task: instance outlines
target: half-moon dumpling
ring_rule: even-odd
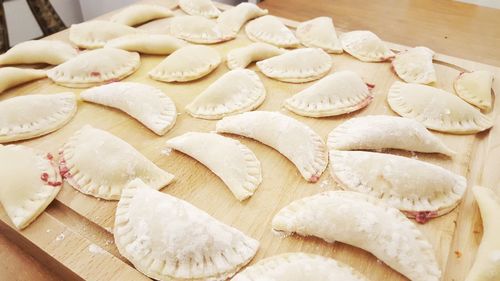
[[[139,33],[135,34],[127,35],[113,39],[107,42],[105,46],[106,47],[121,49],[128,51],[139,52],[139,53],[157,55],[165,55],[170,54],[176,50],[188,45],[184,40],[169,35],[161,34],[153,34]]]
[[[326,146],[319,135],[306,125],[292,118],[277,112],[261,111],[254,111],[226,117],[216,123],[216,131],[219,133],[229,133],[243,136],[254,139],[275,149],[290,160],[297,168],[303,177],[309,182],[317,182],[328,164],[328,155]]]
[[[416,47],[411,49],[398,53],[392,61],[392,65],[397,75],[406,82],[411,83],[428,84],[437,81],[436,72],[432,63],[433,59],[434,53],[431,49],[424,47]]]
[[[115,243],[121,255],[128,259],[139,271],[154,279],[163,281],[178,280],[227,280],[252,259],[258,250],[259,242],[247,236],[238,230],[219,221],[208,214],[187,202],[167,194],[154,190],[138,179],[131,182],[124,190],[117,207],[115,220],[114,233]]]
[[[476,109],[455,95],[440,89],[424,85],[400,82],[396,80],[391,87],[388,94],[387,99],[390,106],[395,112],[404,117],[412,118],[420,122],[428,128],[433,130],[457,134],[469,134],[476,133],[490,128],[494,125],[491,120],[482,114]]]
[[[418,223],[425,223],[432,218],[446,214],[455,208],[462,198],[467,186],[466,179],[439,166],[410,158],[388,154],[362,151],[340,151],[330,150],[331,174],[343,189],[364,193],[381,199],[390,205],[400,210],[411,218],[415,218]]]
[[[155,133],[159,135],[163,135],[174,126],[176,120],[177,114],[176,108],[174,102],[164,93],[159,89],[149,85],[131,82],[116,82],[100,86],[83,91],[80,96],[83,100],[119,109],[123,111],[139,121]]]
[[[52,161],[52,155],[43,153],[39,151],[20,145],[0,145],[0,176],[1,180],[0,189],[0,202],[8,215],[18,230],[26,227],[38,217],[52,201],[56,196],[60,190],[62,183],[61,178],[56,166]]]
[[[422,124],[415,120],[407,118],[383,115],[372,115],[349,119],[341,124],[329,133],[327,143],[330,150],[366,150],[397,149],[428,153],[440,153],[451,156],[456,153],[446,146],[442,141],[427,130]]]
[[[465,281],[496,281],[500,275],[500,238],[498,234],[500,233],[500,224],[498,218],[500,211],[500,197],[491,189],[480,186],[475,186],[473,189],[474,196],[480,209],[483,227],[483,236],[478,249],[474,263],[467,276]]]
[[[304,48],[286,52],[287,53],[257,62],[257,67],[268,77],[281,81],[293,83],[301,83],[316,80],[322,77],[328,73],[332,66],[332,61],[330,56],[321,49],[315,48]]]
[[[219,119],[225,116],[252,110],[258,107],[264,101],[266,94],[265,88],[259,77],[254,71],[246,69],[236,69],[227,72],[196,97],[191,103],[186,106],[186,111],[194,117],[205,119]]]
[[[44,135],[59,129],[69,122],[75,114],[77,110],[76,96],[72,93],[58,93],[60,94],[40,95],[30,95],[14,97],[0,102],[0,143],[4,143],[33,138]]]
[[[246,268],[235,276],[231,281],[262,281],[266,280],[273,281],[303,281],[307,280],[322,281],[369,281],[366,278],[349,266],[330,258],[312,254],[298,252],[296,253],[290,253],[282,254],[266,258]]]
[[[302,44],[308,47],[313,47],[320,48],[324,50],[329,53],[342,53],[343,51],[342,46],[337,36],[333,22],[330,17],[318,17],[311,20],[306,21],[299,24],[296,31],[296,35]]]
[[[219,11],[211,0],[179,0],[179,7],[186,13],[190,15],[196,16],[200,16],[208,18],[215,18],[219,16],[221,12]]]
[[[368,87],[359,75],[351,71],[338,71],[323,78],[314,84],[291,97],[285,100],[284,106],[291,111],[299,115],[310,117],[322,117],[339,115],[349,113],[365,107],[370,103],[373,97]]]
[[[287,233],[296,233],[302,236],[316,236],[330,243],[337,241],[358,247],[371,253],[392,268],[413,281],[440,281],[441,273],[432,246],[412,222],[396,209],[391,207],[378,199],[361,193],[345,191],[329,191],[295,201],[282,209],[273,217],[272,226],[274,230]]]
[[[111,21],[116,23],[125,25],[130,26],[136,26],[153,20],[158,19],[169,17],[174,15],[172,11],[166,7],[158,5],[139,4],[135,4],[127,7],[117,13],[111,17]]]
[[[475,71],[471,72],[467,72],[461,73],[454,83],[454,87],[457,94],[459,96],[467,102],[478,107],[483,110],[490,110],[492,106],[491,90],[493,82],[493,73],[486,71]]]
[[[125,185],[134,179],[139,178],[155,189],[161,189],[172,181],[174,176],[158,167],[129,144],[121,139],[105,131],[86,125],[69,138],[60,151],[60,160],[59,165],[61,174],[66,181],[73,187],[82,193],[108,200],[118,200]]]
[[[283,54],[287,51],[285,50],[266,43],[256,42],[258,43],[253,43],[247,46],[230,50],[227,54],[227,64],[230,69],[242,68],[246,68],[250,64],[255,61],[259,61]]]
[[[341,34],[340,36],[340,40],[345,51],[354,57],[362,61],[369,62],[378,62],[385,61],[394,56],[394,54],[384,43],[379,37],[370,31],[359,30],[361,31],[353,31]]]
[[[47,63],[45,64],[58,65],[76,56],[79,52],[74,47],[67,43],[55,40],[32,40],[20,43],[16,45],[3,54],[0,55],[0,65],[30,64]]]
[[[24,68],[8,67],[0,67],[0,94],[6,90],[19,85],[35,80],[41,79],[46,77],[47,75],[45,70],[33,69]]]
[[[253,41],[259,41],[274,45],[279,47],[286,48],[291,48],[298,47],[300,43],[291,30],[286,27],[279,19],[275,17],[270,15],[266,15],[253,20],[248,23],[245,28],[246,33],[249,39]]]
[[[103,48],[82,53],[76,57],[54,68],[47,71],[48,77],[56,83],[66,87],[77,88],[84,88],[121,80],[135,72],[140,67],[140,54],[133,52],[128,52],[120,49],[110,48]]]
[[[241,28],[246,22],[250,20],[267,14],[269,10],[260,8],[256,5],[251,3],[244,2],[239,4],[235,7],[229,9],[221,13],[217,19],[218,23],[226,27],[234,33],[238,33]]]
[[[167,82],[182,82],[194,80],[205,76],[217,68],[221,62],[221,58],[218,52],[214,49],[210,47],[193,45],[191,46],[184,47],[175,51],[149,72],[150,77],[155,80]]]
[[[201,44],[212,44],[226,41],[236,38],[236,33],[232,32],[227,28],[218,24],[214,21],[200,16],[176,16],[169,21],[168,26],[171,35],[190,42]]]
[[[241,201],[253,195],[253,194],[262,180],[262,175],[260,162],[250,149],[236,140],[213,133],[207,133],[189,132],[180,136],[171,139],[166,142],[168,147],[179,151],[188,155],[199,161],[217,175],[225,183],[236,198]]]
[[[112,22],[99,20],[94,20],[92,21],[71,25],[70,29],[69,40],[74,44],[81,48],[90,49],[102,48],[109,40],[126,35],[142,32],[140,30],[124,25]]]

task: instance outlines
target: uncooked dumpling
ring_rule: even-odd
[[[158,167],[129,144],[121,139],[105,131],[86,125],[69,138],[60,151],[60,160],[59,165],[61,174],[66,181],[73,187],[82,193],[108,200],[119,200],[122,191],[126,184],[135,179],[139,178],[155,189],[161,189],[172,181],[174,176]]]
[[[230,69],[242,68],[246,68],[250,64],[255,61],[259,61],[283,54],[287,51],[285,50],[266,43],[256,42],[258,43],[253,43],[247,46],[230,50],[227,54],[227,64]]]
[[[412,281],[440,281],[441,273],[432,246],[414,224],[395,208],[391,207],[380,200],[371,196],[355,192],[345,191],[330,191],[297,200],[280,210],[273,219],[272,226],[275,231],[287,233],[296,233],[302,236],[316,236],[330,243],[337,241],[361,248],[373,254],[380,260]]]
[[[332,61],[330,56],[321,49],[315,48],[305,48],[287,52],[281,55],[257,62],[257,67],[268,77],[281,81],[293,83],[301,83],[316,80],[322,77],[328,73],[332,66]]]
[[[223,181],[238,200],[242,201],[253,195],[253,194],[262,180],[262,175],[260,162],[250,149],[236,140],[213,133],[207,133],[189,132],[180,136],[171,139],[167,141],[167,146],[186,154],[201,162],[219,177]]]
[[[29,95],[14,97],[0,102],[0,143],[12,142],[15,141],[29,139],[44,135],[59,129],[69,122],[75,114],[77,109],[76,99],[74,93],[58,93],[60,94],[40,95]]]
[[[373,97],[368,87],[359,75],[351,71],[338,71],[323,78],[314,84],[291,97],[285,100],[284,106],[291,111],[299,115],[311,117],[322,117],[339,115],[349,113],[365,107],[370,103]]]
[[[394,56],[394,54],[377,35],[369,31],[353,31],[341,34],[340,36],[340,40],[345,51],[356,58],[362,61],[369,62],[378,62],[385,61]]]
[[[136,4],[127,7],[117,13],[111,17],[111,21],[117,23],[129,26],[135,26],[154,20],[169,17],[174,15],[172,11],[165,7],[158,5]]]
[[[436,72],[432,63],[434,54],[434,52],[428,48],[424,47],[416,47],[411,49],[398,53],[392,61],[392,65],[397,75],[406,82],[411,83],[428,84],[436,81]]]
[[[312,47],[321,48],[329,53],[342,53],[343,51],[342,46],[337,36],[333,22],[330,17],[318,17],[311,20],[306,21],[299,24],[296,31],[296,35],[302,44],[308,47]]]
[[[455,95],[440,89],[424,85],[400,82],[396,80],[391,87],[388,94],[387,99],[390,106],[395,112],[404,117],[412,118],[420,122],[428,128],[433,130],[457,134],[471,134],[486,130],[493,126],[492,120],[482,114],[476,109]]]
[[[47,72],[48,77],[56,83],[66,87],[77,88],[82,88],[94,86],[106,83],[118,81],[134,73],[140,67],[140,57],[138,53],[111,48],[103,48],[83,53],[72,59],[52,69]]]
[[[331,164],[330,169],[332,177],[339,183],[341,187],[347,190],[364,193],[381,199],[390,205],[402,211],[410,218],[415,218],[417,222],[424,223],[433,218],[446,214],[455,208],[462,198],[466,189],[467,183],[465,178],[433,164],[405,157],[382,153],[359,151],[341,151],[331,150],[330,155]]]
[[[317,255],[297,252],[298,253],[290,253],[282,254],[266,258],[246,268],[235,276],[231,281],[261,281],[265,280],[274,281],[304,281],[308,280],[321,281],[369,281],[366,278],[349,266],[333,259]]]
[[[214,49],[210,47],[193,45],[182,48],[174,52],[149,72],[149,76],[153,79],[166,82],[182,82],[194,80],[202,77],[213,71],[221,62],[221,58],[218,52]]]
[[[185,12],[190,15],[197,16],[202,16],[208,18],[215,18],[219,16],[221,12],[219,11],[211,0],[179,0],[179,7]]]
[[[267,14],[269,10],[259,8],[256,4],[249,3],[244,2],[239,4],[235,7],[228,9],[221,13],[217,19],[218,23],[228,28],[234,33],[238,33],[242,26],[248,21],[257,17],[263,16]]]
[[[215,21],[199,16],[177,16],[168,22],[168,27],[170,34],[178,38],[191,42],[201,44],[211,44],[218,43],[230,40],[236,38],[236,33],[232,32],[226,27],[216,23]]]
[[[0,176],[1,180],[0,187],[0,202],[17,229],[22,229],[26,227],[38,217],[52,201],[56,196],[60,190],[62,183],[60,175],[55,164],[53,163],[51,154],[46,154],[36,150],[20,145],[0,145]]]
[[[142,53],[144,54],[161,55],[165,55],[170,54],[176,50],[181,48],[187,46],[187,44],[184,40],[176,38],[172,36],[163,34],[152,34],[141,33],[135,34],[127,35],[110,40],[104,47],[109,47]]]
[[[493,82],[493,73],[486,71],[475,71],[471,72],[467,72],[461,73],[454,83],[454,87],[457,94],[459,96],[467,102],[478,107],[483,110],[490,110],[492,106],[491,90]]]
[[[317,182],[328,164],[328,158],[327,149],[320,136],[306,125],[292,118],[277,112],[261,111],[254,111],[226,117],[216,123],[216,131],[219,133],[227,133],[239,135],[254,139],[275,149],[290,160],[297,168],[303,177],[309,182]]]
[[[83,91],[80,96],[83,100],[119,109],[136,119],[158,135],[164,135],[168,130],[174,126],[177,115],[176,107],[172,100],[164,93],[159,89],[149,85],[131,82],[116,82],[100,86]]]
[[[131,182],[124,190],[117,207],[115,220],[114,233],[115,243],[121,255],[128,259],[137,269],[151,278],[164,281],[179,280],[191,281],[196,280],[207,280],[222,281],[227,280],[252,259],[256,253],[259,246],[259,242],[247,236],[238,230],[222,223],[205,212],[187,202],[167,194],[155,190],[138,179]]]
[[[270,15],[266,15],[253,20],[248,23],[245,28],[246,33],[249,39],[253,41],[259,41],[270,44],[280,47],[285,48],[291,48],[298,47],[300,43],[291,30],[286,27],[280,20],[275,17]]]
[[[92,20],[92,21],[71,25],[69,39],[71,42],[81,48],[90,49],[102,48],[109,40],[126,35],[142,32],[140,30],[124,25],[112,22],[99,20]]]
[[[488,188],[480,186],[475,186],[473,189],[474,196],[480,209],[483,227],[483,236],[473,265],[469,272],[465,281],[497,281],[500,274],[500,225],[498,217],[500,213],[500,197],[492,190]]]
[[[54,40],[33,40],[20,43],[14,46],[5,53],[0,55],[0,65],[32,64],[44,63],[54,65],[60,64],[76,56],[78,53],[77,49],[65,42]]]
[[[45,70],[33,69],[22,68],[10,67],[2,67],[0,70],[0,94],[6,90],[19,85],[35,80],[41,79],[46,77],[47,75]]]
[[[225,116],[252,110],[259,106],[264,101],[266,94],[265,88],[259,77],[254,71],[245,69],[236,69],[227,72],[196,97],[191,103],[186,106],[187,112],[196,118],[209,119],[219,119]]]
[[[441,140],[426,129],[422,124],[415,120],[407,118],[383,115],[369,115],[350,119],[341,124],[329,133],[328,138],[328,147],[332,150],[368,150],[397,149],[428,153],[440,153],[451,156],[456,153],[446,146]]]

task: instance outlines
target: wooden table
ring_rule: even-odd
[[[304,1],[294,0],[287,1],[267,0],[259,5],[269,9],[271,14],[299,21],[322,15],[328,15],[334,18],[336,26],[341,30],[369,29],[377,33],[385,40],[408,45],[425,45],[438,52],[465,58],[489,64],[500,65],[500,30],[496,27],[500,25],[500,10],[476,7],[471,5],[452,2],[423,0],[415,1],[387,1],[375,0],[371,1],[351,0],[330,1],[324,0],[309,1],[305,6]],[[45,267],[46,262],[33,259],[22,249],[28,249],[30,253],[37,250],[24,243],[13,244],[8,241],[9,233],[0,232],[0,280],[55,280],[60,279]],[[491,171],[500,163],[492,155],[498,155],[498,149],[490,152],[486,156],[486,148],[492,146],[484,144],[475,152],[479,161],[486,164],[472,172],[471,177],[475,182],[490,186],[498,185],[500,177],[493,172],[479,172],[483,170]],[[452,244],[457,245],[461,241],[462,249],[475,249],[479,236],[473,241],[468,240],[464,242],[460,234],[462,229],[465,234],[472,229],[480,229],[481,223],[476,211],[472,212],[474,206],[470,196],[461,206],[459,218],[466,216],[466,223],[457,225],[456,235]],[[457,255],[450,258],[448,263],[453,263],[456,271],[446,276],[459,280],[471,263],[475,252],[463,252],[461,257]],[[46,212],[55,214],[65,207],[54,203]],[[69,272],[60,272],[65,279],[76,277]],[[500,131],[495,129],[489,133],[496,135],[496,140],[500,140]],[[467,67],[468,62],[457,60],[458,64]],[[75,219],[70,216],[65,218],[68,222]],[[96,227],[87,224],[87,228]]]

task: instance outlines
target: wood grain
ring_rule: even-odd
[[[339,243],[329,244],[318,239],[294,237],[282,239],[273,235],[270,230],[270,222],[274,214],[282,207],[296,199],[336,187],[327,171],[316,185],[306,183],[292,164],[278,153],[270,148],[249,139],[237,138],[254,151],[262,163],[263,171],[263,183],[252,198],[242,203],[238,202],[219,179],[204,166],[181,153],[172,152],[168,157],[160,154],[166,140],[188,131],[213,131],[215,122],[195,119],[184,112],[184,106],[228,69],[223,64],[212,74],[197,81],[179,84],[168,84],[150,80],[146,73],[164,58],[157,56],[142,56],[141,69],[126,80],[148,83],[161,89],[174,100],[180,113],[175,127],[165,137],[158,137],[139,123],[122,112],[97,105],[80,102],[77,115],[68,125],[50,135],[21,143],[55,153],[67,139],[85,123],[107,130],[131,144],[162,168],[176,175],[176,180],[163,191],[189,201],[218,219],[239,229],[261,242],[261,247],[254,261],[279,253],[294,251],[302,251],[334,257],[351,265],[374,280],[407,280],[380,262],[371,255],[354,247]],[[55,201],[34,224],[17,234],[16,243],[23,238],[55,258],[51,261],[44,258],[44,266],[64,268],[75,276],[92,280],[133,280],[146,279],[120,257],[112,242],[112,235],[108,232],[113,224],[116,202],[110,202],[83,195],[66,184]],[[463,203],[450,214],[436,219],[425,225],[418,225],[434,246],[439,263],[444,272],[444,280],[463,280],[472,261],[481,234],[480,217],[469,192]],[[287,84],[268,79],[259,73],[268,91],[266,100],[258,110],[278,110],[309,125],[324,138],[331,129],[350,117],[372,114],[393,114],[385,100],[386,93],[392,82],[399,79],[390,71],[390,65],[386,63],[362,63],[345,54],[332,56],[334,67],[332,71],[348,69],[358,72],[366,81],[376,85],[374,102],[365,109],[349,115],[330,118],[314,119],[297,116],[281,108],[283,100],[311,84]],[[499,179],[494,169],[486,167],[499,162],[500,133],[495,127],[491,132],[466,136],[456,136],[437,133],[451,148],[461,152],[453,160],[435,155],[404,154],[442,166],[468,177],[469,187],[475,184],[497,184]],[[500,78],[500,70],[494,67],[438,54],[436,66],[439,81],[436,85],[452,92],[452,81],[462,69],[489,69]],[[16,88],[0,96],[0,100],[36,92],[48,94],[69,90],[51,83],[46,79]],[[251,43],[241,31],[236,40],[213,46],[223,55],[230,49]],[[0,208],[0,226],[13,230],[2,208]],[[148,29],[162,31],[162,21],[148,24]],[[52,37],[67,40],[67,30]],[[91,250],[92,244],[106,251],[98,254]],[[406,47],[390,43],[391,48],[398,50]],[[495,80],[494,89],[500,90],[499,80]],[[454,253],[457,249],[463,253],[459,259]],[[296,22],[284,20],[290,26],[296,26]],[[41,256],[32,250],[35,257]],[[497,99],[495,109],[500,106]],[[65,239],[59,239],[62,232]],[[106,159],[96,159],[97,163]],[[77,93],[81,90],[71,90]]]

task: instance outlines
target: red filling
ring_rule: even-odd
[[[438,211],[422,211],[420,212],[416,212],[415,215],[415,220],[419,223],[423,224],[427,222],[432,218],[436,217],[438,215],[437,212]]]
[[[42,173],[40,179],[41,177],[41,180],[46,182],[47,181],[49,177],[48,173],[44,173],[46,172]]]
[[[60,159],[59,168],[60,174],[63,179],[65,179],[71,176],[69,170],[66,165],[66,161],[62,158]],[[61,154],[62,156],[62,153]]]
[[[315,183],[316,182],[319,180],[319,176],[315,175],[314,175],[309,178],[309,182]]]
[[[115,78],[111,79],[106,81],[107,84],[116,82],[121,81],[119,79]]]
[[[101,75],[101,73],[99,72],[93,71],[95,72],[91,72],[90,75],[90,76],[95,77],[100,77]]]
[[[52,160],[53,159],[53,155],[51,153],[47,153],[46,157],[47,157],[48,160]]]
[[[365,83],[369,89],[371,89],[375,88],[375,84],[367,83]]]

